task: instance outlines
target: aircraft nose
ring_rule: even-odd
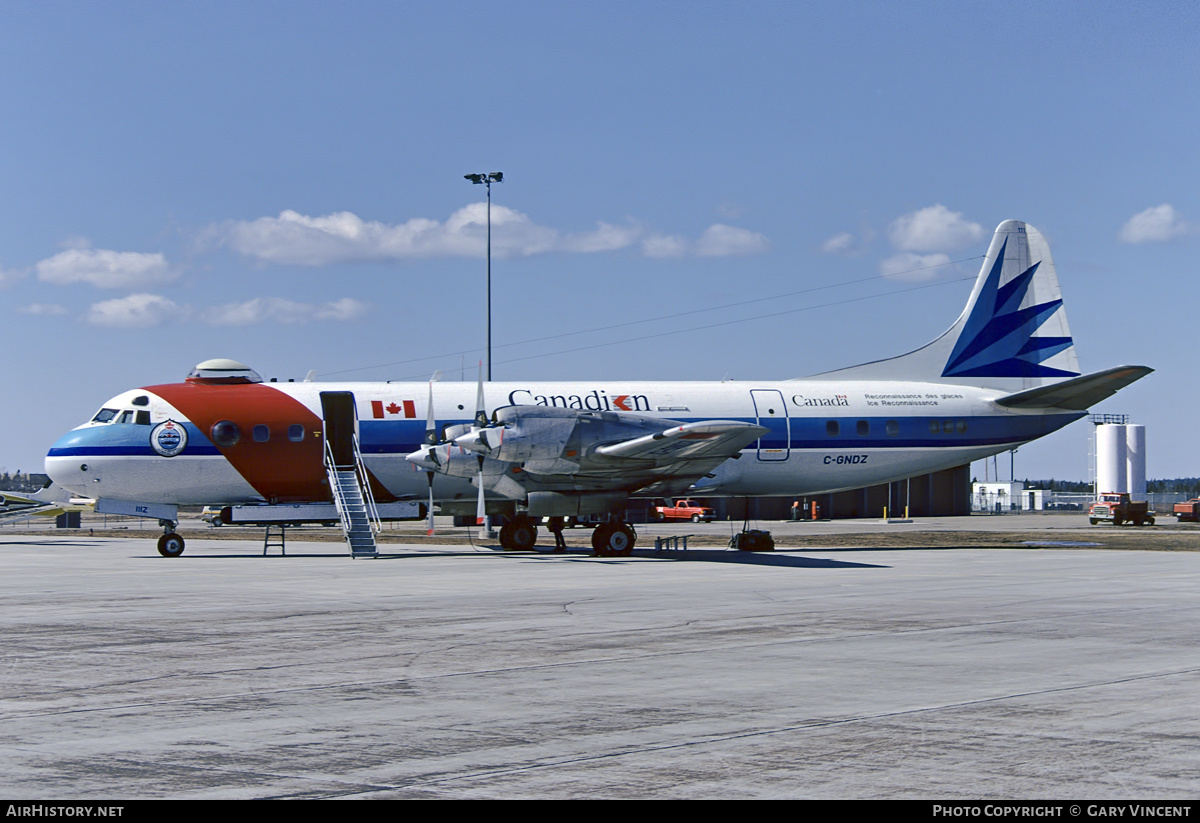
[[[94,482],[98,482],[99,474],[96,467],[90,463],[89,453],[77,429],[60,437],[50,449],[44,461],[45,472],[53,482],[77,494],[84,496],[93,496],[94,492],[90,487]]]

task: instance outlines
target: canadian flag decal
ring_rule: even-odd
[[[371,401],[372,417],[376,419],[384,419],[393,417],[412,418],[416,417],[414,400],[404,400],[399,403],[395,401],[385,402],[386,401]]]

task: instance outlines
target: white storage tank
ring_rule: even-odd
[[[1126,466],[1128,490],[1134,500],[1146,500],[1146,438],[1144,425],[1131,424],[1126,426]]]
[[[1127,456],[1126,451],[1126,426],[1122,424],[1103,424],[1096,427],[1096,439],[1097,493],[1118,492],[1128,492]]]
[[[1096,427],[1096,439],[1097,493],[1114,492],[1128,492],[1135,499],[1146,499],[1146,447],[1145,426],[1134,424],[1101,424]]]

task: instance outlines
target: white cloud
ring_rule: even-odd
[[[1194,228],[1184,221],[1170,204],[1163,204],[1156,207],[1149,208],[1135,215],[1124,224],[1118,235],[1120,240],[1127,243],[1162,242],[1194,232]]]
[[[930,280],[937,277],[939,268],[948,264],[950,260],[948,255],[940,253],[921,255],[910,252],[903,252],[886,259],[880,263],[880,272],[883,276],[901,281],[914,282]]]
[[[415,218],[396,226],[362,219],[349,211],[311,218],[288,209],[275,218],[267,217],[230,224],[224,231],[226,242],[238,252],[271,263],[318,266],[341,262],[451,256],[484,257],[487,246],[487,217],[485,204],[471,204],[453,213],[444,223],[425,218]],[[561,238],[555,230],[534,224],[526,215],[502,206],[492,206],[492,253],[498,257],[523,257],[559,249],[588,252],[622,247],[632,242],[627,232],[602,223],[595,232]]]
[[[688,243],[686,239],[677,235],[667,235],[653,234],[644,238],[642,242],[642,250],[644,255],[654,258],[680,257],[687,253]]]
[[[162,254],[153,254],[81,248],[71,248],[36,264],[39,280],[60,285],[87,283],[100,288],[135,288],[167,282],[176,278],[177,273],[171,270]]]
[[[709,257],[753,254],[763,252],[769,248],[769,242],[764,235],[749,230],[721,224],[713,224],[702,234],[695,247],[696,255]]]
[[[268,322],[287,324],[305,323],[315,320],[327,320],[344,321],[356,318],[366,313],[368,304],[347,297],[325,304],[308,304],[275,297],[262,297],[238,303],[232,303],[210,308],[201,313],[201,318],[211,325],[247,325]]]
[[[18,270],[0,268],[0,287],[6,286],[25,276],[25,272]]]
[[[61,315],[69,313],[67,309],[61,305],[53,304],[34,303],[17,309],[18,313],[39,316]]]
[[[187,312],[172,301],[159,295],[140,293],[116,299],[96,303],[89,310],[87,320],[90,324],[111,327],[147,328],[157,326],[169,320],[176,320]]]
[[[897,218],[888,229],[889,239],[896,248],[910,252],[952,250],[962,248],[979,242],[986,236],[981,225],[966,220],[961,213],[951,211],[939,204]]]
[[[843,232],[829,238],[822,244],[821,249],[823,252],[831,254],[848,254],[854,252],[858,245],[854,235],[847,232]]]
[[[618,250],[629,246],[636,242],[641,233],[641,229],[635,226],[617,226],[598,221],[596,231],[566,236],[559,245],[562,250],[572,252],[589,253]],[[495,233],[492,240],[495,242]]]
[[[484,257],[487,246],[487,205],[479,202],[457,210],[444,222],[419,217],[397,225],[365,220],[348,211],[313,218],[288,209],[278,216],[231,223],[210,231],[236,251],[266,263],[319,266],[336,263],[453,256]],[[720,224],[711,225],[693,245],[676,236],[649,235],[638,224],[617,225],[598,221],[595,230],[569,234],[535,223],[526,215],[504,206],[492,206],[492,254],[498,257],[523,257],[552,252],[591,254],[634,247],[641,240],[643,253],[652,257],[678,256],[689,252],[702,256],[757,253],[769,247],[762,234]]]

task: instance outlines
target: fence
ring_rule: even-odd
[[[1015,513],[1042,513],[1085,512],[1096,497],[1091,493],[1077,493],[1025,490],[1015,495],[1000,493],[976,493],[972,495],[971,506],[972,513],[1006,514]],[[1158,513],[1171,514],[1175,503],[1190,499],[1186,493],[1152,493],[1145,496],[1152,510]]]

